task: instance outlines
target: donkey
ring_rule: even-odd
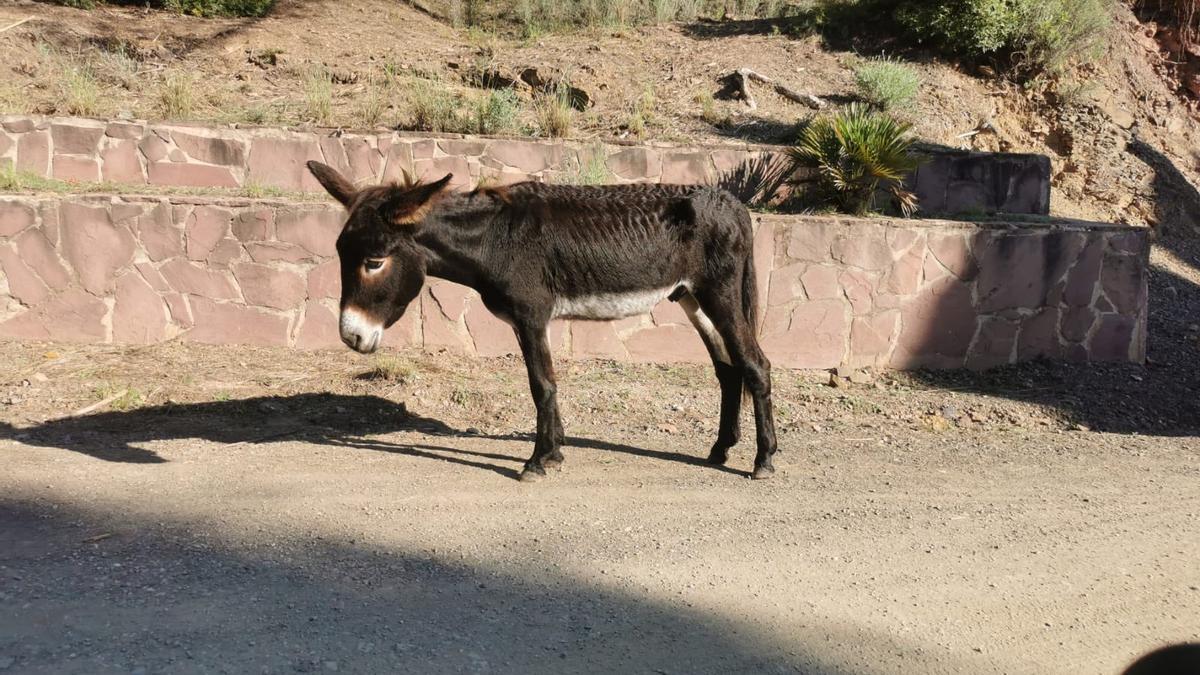
[[[476,289],[488,310],[512,326],[521,349],[537,414],[534,449],[521,474],[521,481],[538,480],[563,462],[564,433],[556,398],[556,382],[547,334],[551,319],[612,320],[645,313],[665,298],[680,304],[703,339],[712,360],[721,389],[720,430],[707,462],[721,466],[740,437],[739,414],[744,389],[753,400],[758,443],[752,478],[763,479],[775,473],[772,459],[777,450],[771,399],[770,364],[757,343],[757,304],[751,222],[747,209],[730,193],[709,187],[674,185],[569,186],[528,182],[464,192],[447,190],[452,174],[430,183],[411,181],[358,189],[331,167],[311,160],[307,167],[326,190],[348,210],[348,218],[336,242],[341,274],[340,335],[349,347],[365,355],[379,348],[384,330],[396,322],[420,292],[427,274]]]

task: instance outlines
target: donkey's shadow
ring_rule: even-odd
[[[448,445],[398,443],[378,436],[396,432],[414,432],[438,438],[471,438],[500,441],[525,441],[532,448],[533,434],[483,434],[455,429],[442,421],[410,413],[403,406],[377,396],[363,395],[353,396],[324,393],[307,393],[289,396],[268,396],[235,400],[149,406],[123,412],[113,411],[79,417],[52,420],[27,427],[16,427],[0,421],[0,438],[42,447],[54,447],[77,452],[106,461],[151,464],[169,461],[153,450],[138,446],[156,441],[198,439],[228,446],[295,440],[362,450],[382,451],[435,460],[492,471],[517,480],[526,457],[522,455],[469,450]],[[703,457],[570,436],[563,443],[567,446],[595,449],[699,466],[708,466]],[[714,467],[727,473],[744,474],[726,467]]]

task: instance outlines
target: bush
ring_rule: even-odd
[[[497,134],[510,133],[516,130],[520,104],[519,98],[512,89],[504,89],[490,92],[476,102],[476,106],[468,128],[468,133],[485,134]]]
[[[198,16],[264,16],[270,9],[276,0],[110,0],[115,4],[134,4],[165,9]],[[103,0],[55,0],[58,4],[85,9],[92,9]]]
[[[916,195],[903,187],[903,181],[923,160],[911,150],[914,140],[909,134],[910,125],[898,121],[889,115],[854,104],[847,111],[810,122],[801,134],[799,142],[790,152],[794,168],[805,175],[793,183],[812,204],[831,205],[845,212],[861,215],[874,209],[876,193],[881,190],[890,192],[905,217],[912,215],[917,209]]]
[[[860,97],[882,111],[907,109],[912,107],[918,92],[920,79],[915,69],[899,61],[885,58],[866,61],[855,69],[855,78]]]
[[[926,39],[950,54],[971,58],[993,55],[1010,57],[1018,70],[1059,72],[1073,59],[1095,56],[1104,43],[1111,20],[1112,0],[932,0],[927,2],[894,2],[897,22],[917,43]]]
[[[535,97],[534,103],[540,130],[546,137],[564,137],[569,134],[574,118],[574,109],[571,104],[569,90],[565,87],[559,86],[551,93],[540,94]]]
[[[456,112],[459,102],[445,87],[429,80],[417,80],[410,89],[409,103],[412,111],[412,125],[415,130],[435,132],[453,132],[458,130],[460,124]]]

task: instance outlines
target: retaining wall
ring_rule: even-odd
[[[1143,361],[1146,347],[1148,236],[1146,230],[1078,222],[971,224],[945,221],[779,216],[756,216],[756,258],[763,311],[762,340],[774,364],[793,367],[988,367],[1042,356],[1080,361]],[[334,243],[345,215],[335,205],[178,197],[0,196],[0,337],[146,344],[174,338],[209,343],[241,343],[312,348],[340,347],[336,323],[339,278]],[[483,355],[518,353],[510,328],[487,312],[474,292],[449,282],[433,280],[402,320],[389,330],[384,343]],[[665,301],[649,315],[610,323],[557,321],[550,334],[558,355],[652,361],[706,361],[703,345],[678,306]]]
[[[64,180],[172,186],[237,188],[252,185],[302,191],[321,191],[303,165],[310,159],[321,160],[364,184],[396,179],[404,169],[428,179],[454,173],[454,186],[474,186],[481,178],[504,184],[530,179],[565,180],[594,163],[597,154],[616,182],[655,182],[722,185],[746,201],[778,182],[785,159],[777,146],[731,145],[684,147],[667,144],[514,139],[392,132],[342,133],[329,130],[297,131],[273,128],[241,128],[82,119],[9,116],[0,118],[0,166],[10,162],[23,171]],[[909,179],[925,214],[983,212],[1049,214],[1050,162],[1041,155],[977,153],[929,149],[931,159]]]

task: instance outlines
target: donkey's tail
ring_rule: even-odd
[[[759,302],[754,259],[753,235],[751,235],[751,243],[750,248],[743,262],[741,285],[742,285],[742,309],[744,317],[750,325],[754,336],[758,336],[760,328],[759,319]],[[743,209],[741,216],[749,222],[749,213]],[[746,229],[752,232],[752,226],[747,222]]]

